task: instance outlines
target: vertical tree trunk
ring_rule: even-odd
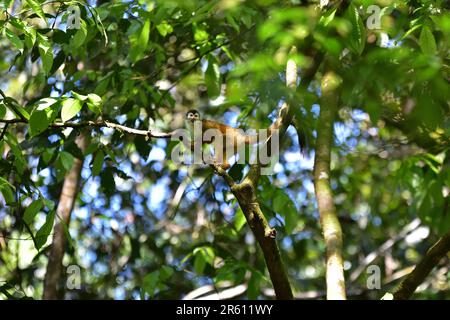
[[[314,182],[316,195],[322,230],[326,246],[326,271],[327,299],[332,300],[337,300],[346,299],[342,252],[342,230],[337,216],[330,184],[330,161],[331,147],[333,139],[333,124],[338,102],[338,95],[337,90],[340,84],[340,78],[330,71],[323,77],[321,86],[322,90],[322,95],[320,109],[320,114],[317,127],[317,137],[314,170]]]
[[[64,256],[66,245],[66,240],[63,223],[69,225],[71,215],[77,196],[80,177],[83,161],[76,158],[70,171],[66,174],[60,196],[59,202],[57,208],[57,215],[54,228],[52,244],[50,250],[46,272],[44,282],[43,299],[57,299],[62,298],[61,294],[62,262]],[[76,143],[81,150],[84,151],[86,147],[86,139],[83,133],[76,138]]]

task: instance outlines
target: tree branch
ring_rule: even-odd
[[[212,165],[218,175],[222,176],[230,187],[231,191],[236,198],[252,231],[262,250],[277,299],[293,299],[293,294],[277,244],[275,239],[276,235],[276,230],[270,227],[268,222],[263,213],[258,202],[256,193],[258,181],[261,173],[261,164],[256,164],[251,166],[248,173],[241,183],[237,184],[225,171],[218,166]],[[292,114],[290,106],[290,98],[287,98],[280,109],[276,120],[271,128],[279,130],[281,140],[292,120]],[[294,60],[289,59],[286,68],[286,84],[288,88],[295,89],[297,85],[298,73],[298,68]],[[264,148],[267,148],[271,141],[272,134],[260,149],[265,152]],[[295,53],[296,49],[294,47],[291,53]]]
[[[438,263],[450,250],[450,230],[447,234],[438,239],[438,240],[427,252],[423,259],[418,263],[414,269],[400,284],[393,294],[394,300],[400,300],[409,299],[412,295],[416,289],[424,280],[432,270]]]
[[[172,138],[173,132],[165,133],[159,132],[155,132],[152,130],[144,130],[136,129],[128,127],[115,123],[104,120],[102,121],[93,121],[71,122],[56,122],[49,125],[50,128],[83,128],[87,127],[94,128],[102,128],[102,127],[114,129],[123,132],[137,135],[141,135],[153,138],[160,138],[167,139]],[[25,119],[0,119],[0,123],[13,124],[22,123],[27,124],[30,122]]]
[[[212,165],[216,173],[224,178],[237,200],[252,231],[262,250],[277,299],[293,299],[293,294],[277,244],[275,239],[276,235],[276,230],[270,227],[267,220],[264,215],[257,200],[256,192],[261,171],[261,166],[259,163],[251,166],[249,171],[241,183],[237,184],[228,173],[218,166]],[[288,96],[279,111],[277,118],[271,128],[278,130],[279,136],[279,141],[282,141],[288,127],[292,121],[293,115],[291,106],[293,101],[291,96]],[[288,59],[286,70],[286,86],[294,91],[297,87],[298,73],[298,67],[293,59]],[[323,55],[316,53],[313,66],[311,68],[304,70],[307,74],[302,80],[301,84],[302,88],[307,88],[322,60]],[[260,149],[261,154],[267,154],[266,150],[271,142],[271,135]],[[293,47],[290,53],[295,54],[297,49]]]

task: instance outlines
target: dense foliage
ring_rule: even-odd
[[[450,19],[448,2],[422,0],[400,1],[379,0],[333,1],[320,8],[319,1],[149,0],[123,1],[1,1],[0,8],[0,298],[41,298],[55,222],[62,221],[56,211],[67,172],[82,158],[81,182],[69,224],[63,222],[66,237],[63,276],[60,282],[64,298],[177,299],[202,286],[211,286],[210,292],[244,284],[245,289],[235,295],[241,298],[274,298],[263,255],[227,183],[208,166],[181,166],[169,159],[174,143],[167,139],[153,139],[96,124],[106,121],[144,130],[153,128],[164,133],[184,126],[184,112],[197,107],[205,117],[244,128],[267,128],[276,116],[278,106],[290,96],[295,120],[283,140],[281,155],[274,174],[260,178],[257,198],[268,221],[277,231],[277,241],[294,294],[300,298],[323,298],[325,290],[325,247],[321,233],[312,176],[317,122],[321,101],[320,81],[329,68],[342,80],[338,110],[335,120],[331,167],[331,185],[343,236],[343,254],[348,298],[353,299],[379,299],[405,276],[438,238],[449,231],[450,156],[449,63]],[[449,298],[448,254],[419,287],[416,298]],[[285,87],[286,60],[293,59],[300,68],[300,84],[294,94]],[[80,289],[67,289],[68,265],[81,267]],[[381,287],[369,287],[370,265],[381,269]],[[249,167],[235,164],[228,173],[238,182]],[[375,5],[380,11],[380,26],[376,26]],[[313,73],[303,73],[315,63],[320,64]],[[79,139],[84,139],[86,146],[80,148]],[[79,26],[73,19],[79,13]]]

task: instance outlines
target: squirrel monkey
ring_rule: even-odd
[[[203,144],[213,144],[215,155],[213,160],[215,164],[220,165],[225,170],[229,169],[230,165],[228,162],[228,158],[237,154],[241,150],[245,150],[245,146],[248,145],[255,144],[268,138],[271,134],[273,129],[272,126],[264,131],[263,134],[245,134],[242,129],[235,128],[212,120],[201,119],[200,114],[197,110],[193,109],[186,112],[186,121],[188,129],[189,129],[193,135],[197,126],[201,131],[201,140]],[[196,142],[195,139],[191,142],[191,150],[194,150]]]

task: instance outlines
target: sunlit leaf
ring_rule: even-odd
[[[62,121],[65,122],[71,119],[76,116],[79,111],[80,111],[82,107],[82,103],[80,100],[71,98],[66,98],[68,99],[63,100],[62,104],[61,117]]]
[[[220,80],[220,74],[219,67],[215,59],[211,58],[208,61],[208,66],[205,73],[205,82],[210,98],[215,98],[220,95],[220,89],[221,85]]]
[[[433,34],[428,26],[423,26],[421,32],[419,40],[420,46],[422,50],[425,54],[432,55],[436,53],[437,49],[436,42],[434,37]]]
[[[234,225],[237,231],[240,231],[245,224],[246,223],[246,219],[243,213],[241,208],[239,208],[236,212],[235,216]]]
[[[346,15],[347,19],[350,21],[352,28],[350,33],[347,38],[347,42],[350,50],[359,55],[363,52],[365,45],[366,41],[365,30],[364,24],[361,18],[355,5],[350,4],[347,10]]]
[[[5,33],[7,37],[14,45],[18,50],[23,50],[24,46],[23,42],[21,41],[19,37],[10,30],[6,28],[5,31]]]
[[[157,25],[156,27],[159,33],[164,37],[168,34],[172,32],[173,31],[173,27],[165,21],[162,23]]]
[[[52,68],[53,62],[53,54],[52,49],[50,43],[45,40],[42,39],[42,36],[40,41],[39,39],[39,52],[42,62],[42,64],[45,74],[49,74]]]
[[[42,227],[39,229],[35,235],[35,245],[37,250],[40,250],[43,245],[47,242],[47,239],[51,232],[53,228],[54,221],[55,215],[55,211],[52,211],[47,214],[46,220]]]
[[[130,58],[130,59],[133,63],[141,59],[143,55],[143,54],[147,48],[150,32],[150,21],[148,18],[144,23],[137,37],[135,36],[131,39]]]
[[[39,17],[46,22],[45,14],[44,13],[43,9],[41,5],[42,4],[38,2],[40,1],[34,0],[26,0],[26,1],[28,4]]]

